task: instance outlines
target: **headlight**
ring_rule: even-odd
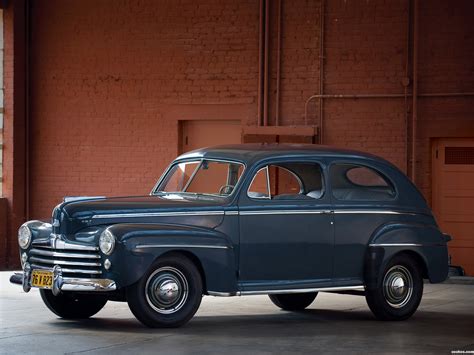
[[[100,237],[99,240],[99,245],[100,249],[104,254],[109,255],[113,252],[115,245],[115,236],[107,229],[102,232]]]
[[[28,248],[31,242],[32,236],[30,229],[25,225],[23,225],[19,228],[18,233],[18,240],[19,246],[23,249],[24,249]]]

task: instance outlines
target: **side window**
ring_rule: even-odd
[[[280,166],[271,165],[269,167],[270,187],[271,194],[273,198],[277,196],[284,195],[297,195],[301,192],[302,188],[302,183],[300,179],[296,174],[289,170]]]
[[[310,163],[297,163],[290,162],[286,163],[273,164],[260,169],[255,176],[248,190],[248,196],[252,198],[263,198],[275,200],[318,199],[322,197],[324,185],[321,168],[318,164]]]
[[[268,167],[264,167],[257,172],[252,181],[247,193],[249,197],[254,198],[264,198],[269,199],[271,198],[269,189],[268,184]]]
[[[335,164],[331,166],[330,175],[332,191],[335,198],[341,200],[387,201],[395,198],[395,190],[389,180],[376,170],[365,166],[353,164]]]

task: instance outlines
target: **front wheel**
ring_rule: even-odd
[[[201,302],[203,289],[201,276],[195,265],[188,258],[177,255],[162,258],[157,260],[142,278],[137,283],[127,288],[127,301],[130,309],[137,319],[145,325],[152,328],[165,327],[178,327],[183,325],[191,319],[198,309]]]
[[[412,316],[416,311],[421,301],[423,290],[423,280],[420,268],[417,262],[412,258],[406,255],[401,255],[395,257],[387,266],[375,289],[366,291],[366,299],[369,307],[378,320],[405,320]]]
[[[317,291],[313,293],[307,293],[285,294],[281,294],[269,295],[270,300],[277,306],[284,310],[293,311],[302,310],[309,306],[313,302],[317,295]]]
[[[43,301],[48,308],[54,313],[60,317],[66,319],[86,319],[96,314],[104,307],[107,302],[107,298],[99,296],[86,294],[67,293],[61,293],[55,297],[51,290],[44,289],[40,289],[40,294]]]

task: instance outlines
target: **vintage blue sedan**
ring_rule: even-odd
[[[149,327],[178,327],[189,321],[200,306],[202,295],[235,296],[267,294],[275,305],[285,310],[301,310],[309,306],[320,292],[337,292],[365,295],[368,305],[376,317],[383,320],[403,320],[409,318],[419,306],[423,292],[423,278],[435,283],[445,281],[448,271],[447,236],[440,231],[432,214],[421,194],[400,170],[385,160],[365,153],[314,145],[245,144],[206,148],[184,154],[173,161],[148,196],[113,198],[98,197],[68,198],[54,209],[51,222],[30,221],[21,226],[18,235],[23,272],[12,276],[11,281],[22,285],[25,292],[37,286],[47,307],[61,318],[87,318],[97,313],[109,301],[126,301],[136,318]]]

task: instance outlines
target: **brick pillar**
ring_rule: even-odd
[[[25,0],[10,1],[3,13],[4,19],[4,86],[5,90],[3,162],[3,197],[7,199],[8,211],[6,221],[1,218],[7,232],[2,238],[6,238],[3,244],[6,250],[6,262],[0,265],[0,269],[11,269],[20,267],[18,255],[18,245],[16,239],[17,229],[26,220],[26,140],[27,125],[26,114],[26,81],[27,75],[26,46],[26,11]]]

